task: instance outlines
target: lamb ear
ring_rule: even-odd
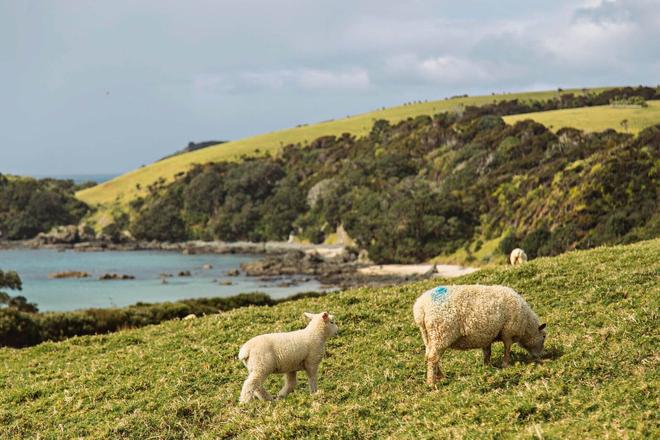
[[[546,323],[544,323],[540,325],[538,329],[540,331],[544,330],[546,326]]]
[[[323,320],[326,321],[329,319],[329,315],[328,312],[323,312],[322,317]]]
[[[305,312],[304,313],[304,317],[309,321],[311,321],[313,319],[314,315],[313,313]]]

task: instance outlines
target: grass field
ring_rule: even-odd
[[[555,131],[563,127],[572,127],[591,132],[600,131],[610,128],[623,132],[627,130],[620,124],[624,120],[628,120],[627,131],[635,134],[649,126],[660,123],[660,101],[648,101],[648,108],[600,106],[585,108],[566,109],[507,116],[503,118],[509,125],[525,119],[532,119]]]
[[[524,100],[547,100],[565,93],[582,94],[580,89],[572,90],[516,93],[449,99],[404,105],[370,112],[345,118],[282,130],[237,140],[189,153],[172,157],[143,167],[96,186],[76,193],[78,198],[91,205],[107,205],[115,202],[122,205],[145,191],[148,186],[162,177],[169,181],[179,172],[187,170],[192,164],[236,159],[243,155],[254,155],[257,148],[261,153],[269,152],[274,153],[287,144],[303,143],[325,135],[338,135],[344,133],[349,133],[359,136],[369,132],[375,120],[384,119],[394,122],[421,115],[430,115],[459,108],[466,105],[482,105],[496,101],[517,99]],[[591,92],[598,93],[606,88],[592,88]]]
[[[81,337],[22,350],[0,349],[0,438],[317,438],[657,438],[660,434],[659,400],[660,362],[660,239],[636,244],[569,253],[559,257],[539,259],[517,268],[505,267],[481,271],[450,283],[496,283],[509,285],[521,292],[548,325],[547,353],[541,364],[532,363],[521,348],[514,348],[512,368],[501,369],[501,345],[496,346],[493,366],[482,367],[480,350],[446,352],[441,362],[447,378],[431,391],[424,383],[424,348],[411,316],[411,306],[417,294],[443,280],[377,289],[358,289],[266,308],[246,308],[190,321],[177,321],[105,336]],[[296,391],[283,401],[236,404],[246,369],[235,359],[241,343],[260,332],[293,330],[302,326],[301,312],[327,310],[336,313],[340,334],[329,342],[327,358],[322,362],[318,395],[308,395],[303,373]],[[272,377],[267,386],[272,392],[280,386],[280,377]]]

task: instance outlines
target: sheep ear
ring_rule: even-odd
[[[329,319],[329,315],[328,312],[323,312],[322,317],[323,320],[326,321]]]
[[[304,317],[309,321],[313,320],[314,314],[308,312],[304,312]]]
[[[544,323],[540,325],[538,329],[540,331],[544,330],[546,326],[546,323]]]

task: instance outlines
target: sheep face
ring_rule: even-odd
[[[539,326],[535,334],[526,340],[522,345],[527,351],[535,357],[539,358],[543,352],[546,335],[545,329],[546,325],[545,323]]]
[[[327,312],[323,312],[316,314],[305,312],[304,314],[305,318],[309,321],[308,325],[312,325],[321,327],[326,337],[329,338],[335,336],[338,332],[338,326],[336,325],[334,315],[331,315]]]

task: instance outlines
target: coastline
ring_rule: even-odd
[[[382,286],[438,277],[452,278],[475,272],[477,268],[453,265],[415,264],[391,264],[379,265],[365,259],[354,250],[344,245],[311,244],[269,241],[259,243],[242,241],[234,242],[196,240],[183,242],[129,241],[119,243],[103,240],[67,242],[53,240],[49,242],[41,236],[30,240],[14,241],[0,241],[0,250],[23,249],[46,249],[63,251],[70,250],[82,252],[129,251],[143,251],[152,250],[174,252],[190,255],[203,254],[248,254],[262,257],[253,262],[241,264],[241,268],[249,277],[278,277],[283,278],[304,275],[318,279],[324,288],[346,288],[360,286]]]

